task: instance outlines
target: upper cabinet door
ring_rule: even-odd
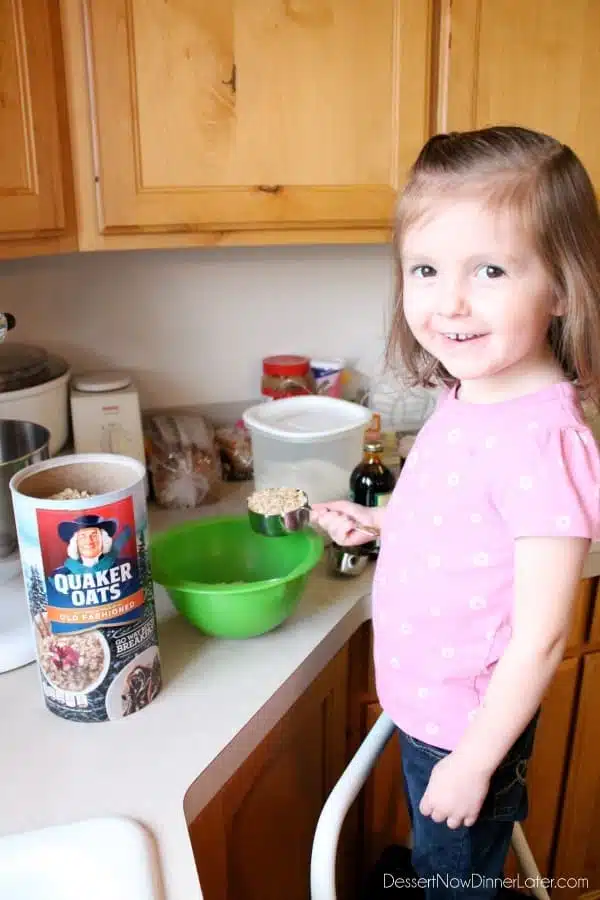
[[[448,10],[446,37],[449,46],[446,74],[446,106],[439,119],[439,127],[460,130],[494,124],[519,124],[547,132],[571,146],[586,165],[596,186],[600,185],[600,28],[600,3],[587,0],[454,0],[444,0]]]
[[[88,72],[94,129],[100,227],[104,235],[230,229],[376,228],[390,225],[396,190],[430,128],[429,83],[433,0],[228,0],[84,0],[88,48]]]
[[[57,96],[56,61],[54,55],[55,38],[59,30],[55,0],[0,0],[0,241],[56,234],[65,228],[65,206],[63,192],[63,168]]]

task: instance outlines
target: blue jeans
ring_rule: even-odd
[[[528,761],[532,751],[538,713],[517,740],[491,778],[489,790],[476,821],[472,826],[449,829],[445,823],[438,823],[420,813],[418,807],[427,786],[432,769],[449,752],[416,739],[403,732],[399,731],[405,791],[413,832],[412,865],[424,888],[426,900],[457,900],[462,897],[471,900],[492,900],[499,892],[514,822],[526,818],[528,811],[528,798],[525,778]]]

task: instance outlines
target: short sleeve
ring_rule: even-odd
[[[494,478],[493,501],[513,537],[558,536],[584,537],[595,541],[600,539],[600,453],[592,432],[584,427],[556,427],[533,435],[529,434],[521,440],[516,437],[512,452],[506,456],[503,472]]]

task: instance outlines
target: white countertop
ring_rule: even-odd
[[[121,721],[85,725],[62,720],[45,709],[35,664],[0,675],[0,836],[102,816],[129,816],[145,826],[154,837],[160,862],[165,900],[203,900],[186,827],[197,815],[363,622],[370,617],[371,565],[360,577],[331,577],[322,562],[312,574],[296,613],[277,630],[258,638],[234,642],[205,637],[176,614],[165,592],[157,586],[156,595],[164,688],[149,707]],[[244,511],[248,484],[229,486],[222,502],[191,512],[150,509],[151,534],[183,519]],[[600,544],[593,545],[583,574],[586,578],[600,573]]]
[[[321,562],[310,578],[295,614],[275,632],[249,640],[229,641],[205,637],[177,614],[165,592],[157,585],[156,596],[164,686],[160,695],[145,709],[121,721],[93,724],[72,723],[51,714],[44,705],[35,664],[0,675],[0,836],[102,816],[126,816],[137,820],[154,835],[160,863],[165,900],[201,900],[202,895],[186,827],[196,816],[370,614],[371,566],[359,577],[331,577]],[[150,509],[151,534],[185,518],[244,511],[248,484],[229,486],[223,502],[191,512]]]

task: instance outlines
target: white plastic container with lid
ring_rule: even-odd
[[[364,433],[372,414],[365,407],[340,399],[314,395],[280,399],[268,404],[253,406],[242,415],[251,435],[253,451],[254,481],[257,491],[269,487],[294,487],[305,491],[311,503],[348,498],[351,471],[361,459]]]
[[[75,451],[79,453],[91,453],[95,452],[112,453],[133,457],[145,465],[144,441],[138,393],[129,374],[122,372],[94,372],[76,376],[72,379],[70,401]]]

